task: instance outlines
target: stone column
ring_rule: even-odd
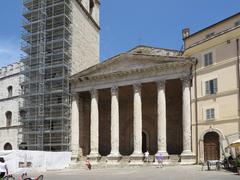
[[[134,147],[134,151],[132,155],[130,156],[135,157],[142,157],[143,153],[142,152],[142,109],[141,92],[141,84],[134,84],[134,105],[133,110],[134,108],[133,117],[133,131]]]
[[[79,98],[78,94],[74,94],[72,98],[72,107],[71,128],[71,143],[72,155],[72,159],[73,161],[77,161],[79,157],[79,103]]]
[[[118,92],[118,87],[115,86],[111,88],[111,152],[109,156],[107,156],[111,159],[118,159],[120,157],[119,148],[119,109]]]
[[[191,148],[191,102],[190,104],[191,99],[190,92],[190,84],[191,82],[189,77],[187,77],[182,79],[182,83],[183,99],[183,115],[182,119],[183,123],[183,150],[182,155],[191,155],[193,154]]]
[[[158,121],[157,120],[158,128],[158,152],[160,152],[164,155],[162,156],[168,156],[167,149],[167,136],[166,115],[166,105],[165,88],[165,80],[163,81],[158,81],[157,84],[157,94],[158,100],[157,98],[158,105],[157,109]]]
[[[89,157],[92,158],[98,158],[99,156],[99,119],[98,102],[98,91],[94,89],[92,90],[91,91],[91,106],[90,127],[90,153]]]

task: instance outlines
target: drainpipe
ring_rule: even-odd
[[[239,61],[240,61],[239,56],[239,39],[236,39],[237,56],[237,62],[236,66],[237,74],[237,80],[238,94],[238,116],[240,116],[240,76]],[[238,122],[239,126],[238,124],[239,127],[238,128],[240,132],[240,118],[239,120],[239,124]],[[239,135],[240,137],[240,134]]]
[[[198,114],[197,99],[197,72],[196,72],[198,60],[196,58],[196,61],[194,65],[194,83],[195,81],[194,85],[195,103],[195,122],[196,120],[195,125],[195,137],[196,145],[195,143],[196,147],[195,147],[196,149],[196,161],[198,164],[199,160],[198,155],[199,150],[198,147],[199,149],[198,141],[199,143],[198,138]]]

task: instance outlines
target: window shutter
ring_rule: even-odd
[[[209,58],[208,65],[214,64],[213,63],[213,58],[212,53],[209,53]]]
[[[213,56],[212,52],[205,54],[204,57],[204,66],[208,66],[212,64],[213,64]]]
[[[218,90],[217,85],[217,79],[214,79],[213,81],[214,93],[217,93]]]
[[[215,117],[215,109],[212,108],[211,111],[211,119],[214,119]]]
[[[204,56],[204,66],[207,66],[208,64],[208,57],[206,53]]]
[[[209,81],[206,81],[205,84],[205,91],[206,95],[210,94],[210,90]]]
[[[210,113],[208,108],[206,111],[206,118],[207,120],[210,119]]]

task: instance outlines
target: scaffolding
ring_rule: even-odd
[[[23,14],[24,19],[23,24],[22,41],[21,48],[25,55],[22,57],[23,67],[21,71],[23,78],[21,79],[22,95],[23,100],[20,105],[20,121],[22,126],[19,131],[19,149],[52,151],[65,151],[69,150],[70,128],[70,94],[69,79],[71,68],[71,20],[72,8],[70,0],[23,0],[24,11]]]

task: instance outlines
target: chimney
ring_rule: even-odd
[[[184,39],[190,36],[190,29],[188,28],[184,28],[182,31],[182,35],[183,39]]]

